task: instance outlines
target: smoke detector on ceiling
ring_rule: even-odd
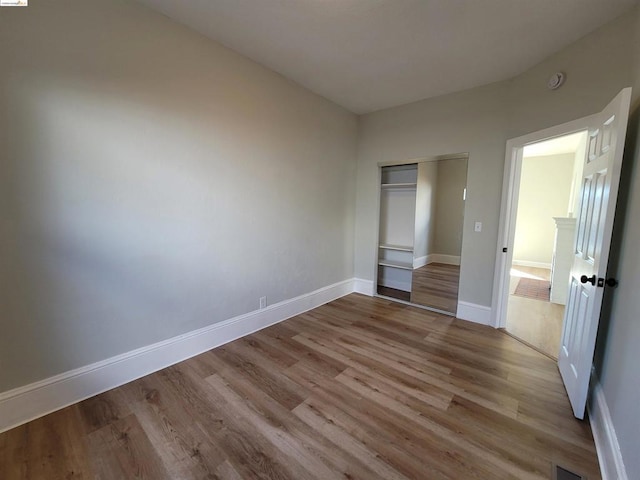
[[[559,88],[564,82],[565,81],[565,77],[564,73],[560,72],[556,72],[550,77],[548,81],[547,86],[550,90],[554,90]]]

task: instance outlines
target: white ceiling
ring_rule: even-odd
[[[578,150],[581,144],[586,141],[587,131],[576,133],[528,145],[525,146],[523,150],[523,158],[574,153]]]
[[[356,113],[365,113],[510,78],[524,71],[560,49],[628,10],[637,0],[138,0],[151,7]]]

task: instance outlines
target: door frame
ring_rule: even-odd
[[[496,328],[506,328],[507,306],[509,294],[510,267],[512,263],[516,224],[516,218],[519,196],[523,154],[524,146],[579,132],[588,130],[596,114],[585,117],[507,140],[506,147],[502,193],[495,267],[492,304],[493,324]],[[506,254],[502,249],[507,248]]]

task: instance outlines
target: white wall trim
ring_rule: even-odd
[[[375,294],[374,287],[374,282],[371,280],[367,280],[358,278],[354,278],[354,287],[353,292],[363,294],[368,296],[372,296]]]
[[[368,287],[365,280],[349,279],[288,300],[181,335],[27,385],[0,394],[0,433],[27,422],[124,384],[234,340],[322,305],[353,292],[356,285],[360,288]]]
[[[424,256],[418,257],[413,260],[413,268],[416,269],[426,265],[430,263],[432,263],[431,256],[432,255],[428,255]]]
[[[523,260],[515,260],[515,258],[512,262],[513,267],[514,266],[519,266],[539,268],[546,269],[551,269],[551,263],[538,262]]]
[[[628,480],[628,479],[617,437],[610,413],[602,387],[596,375],[592,373],[592,388],[590,400],[587,405],[591,427],[599,461],[603,480]]]
[[[429,264],[434,263],[438,263],[450,265],[460,265],[461,257],[452,255],[440,254],[434,254],[436,253],[424,256],[415,258],[413,261],[413,268],[416,269]]]
[[[450,265],[460,265],[460,261],[461,257],[460,256],[441,254],[431,254],[429,263],[440,263]]]
[[[458,304],[456,317],[460,319],[465,320],[484,325],[492,326],[492,309],[489,307],[462,301],[459,301]]]

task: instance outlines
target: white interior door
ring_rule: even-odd
[[[569,293],[563,328],[558,364],[575,416],[582,419],[584,415],[604,288],[607,284],[606,274],[618,188],[631,94],[631,88],[621,91],[600,114],[593,116],[593,125],[589,125],[589,136],[584,166],[574,247],[574,255],[569,286]]]

